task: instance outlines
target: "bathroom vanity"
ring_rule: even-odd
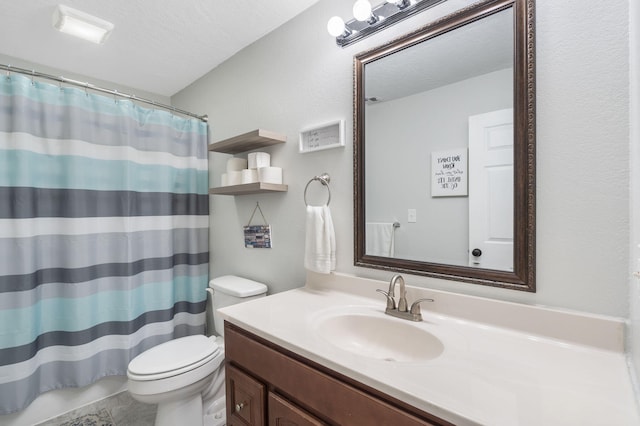
[[[435,299],[422,308],[423,322],[413,322],[384,315],[385,301],[375,290],[386,289],[388,283],[338,274],[325,275],[309,273],[305,287],[221,309],[225,322],[225,344],[227,372],[227,420],[229,425],[295,424],[302,425],[342,424],[347,425],[568,425],[638,425],[640,420],[623,348],[624,321],[618,319],[511,303],[420,288],[407,286],[408,302],[425,297]]]
[[[227,397],[227,425],[277,425],[281,424],[312,425],[339,424],[386,425],[449,425],[452,424],[415,408],[309,360],[233,325],[227,323],[225,330]]]

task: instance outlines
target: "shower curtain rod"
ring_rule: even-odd
[[[83,82],[63,77],[64,76],[56,76],[22,68],[16,67],[10,65],[0,64],[0,70],[6,70],[8,75],[12,72],[55,81],[61,83],[72,85],[95,91],[125,98],[134,101],[151,105],[155,107],[164,109],[187,116],[196,118],[204,122],[208,122],[208,115],[198,115],[175,107],[129,94],[118,92],[120,91],[100,87],[87,82]]]

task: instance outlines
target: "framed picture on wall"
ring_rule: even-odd
[[[271,231],[270,225],[250,225],[244,227],[244,236],[245,248],[272,248]]]
[[[345,135],[344,120],[337,120],[332,122],[307,128],[301,131],[299,135],[299,153],[306,153],[341,147],[345,147]]]
[[[431,155],[431,197],[468,196],[468,152],[466,148],[460,149],[432,152]]]

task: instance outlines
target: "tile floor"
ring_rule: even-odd
[[[63,415],[39,424],[35,426],[153,426],[155,420],[156,406],[147,404],[143,404],[134,400],[127,392],[122,392],[102,400],[90,405],[74,410]]]

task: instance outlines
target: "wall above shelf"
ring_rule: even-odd
[[[209,194],[216,195],[242,195],[263,193],[276,192],[287,192],[289,186],[285,184],[273,184],[261,182],[255,183],[227,186],[212,188],[209,190]]]
[[[262,129],[258,129],[253,131],[214,143],[210,144],[208,148],[209,151],[231,154],[236,154],[286,142],[286,136],[278,133]]]

